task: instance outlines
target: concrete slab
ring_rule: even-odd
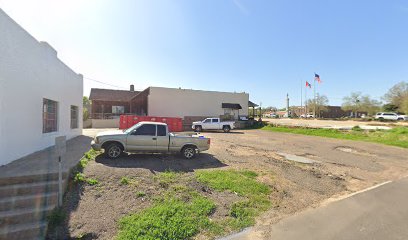
[[[58,159],[54,152],[53,147],[51,147],[46,149],[29,155],[20,159],[14,161],[6,165],[0,166],[0,178],[19,177],[19,176],[36,175],[48,173],[54,173],[58,172]],[[66,149],[66,154],[62,158],[62,163],[63,171],[66,172],[78,163],[83,154],[91,148],[90,143],[93,138],[86,136],[79,136],[69,140],[68,139]]]
[[[309,158],[304,157],[291,154],[279,152],[277,154],[282,156],[286,158],[288,160],[297,162],[307,164],[311,164],[319,162],[320,161],[313,160]]]

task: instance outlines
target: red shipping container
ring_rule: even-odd
[[[127,120],[126,115],[121,115],[120,117],[120,121],[119,128],[122,129],[126,129],[127,127]]]
[[[126,129],[131,127],[138,123],[143,121],[162,122],[167,124],[170,132],[179,132],[183,130],[182,125],[182,119],[180,118],[159,117],[153,116],[147,116],[127,115],[121,115],[120,118],[120,129]]]

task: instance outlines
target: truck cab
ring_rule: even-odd
[[[235,128],[235,122],[233,121],[221,121],[220,118],[207,118],[201,121],[193,122],[192,127],[196,132],[200,132],[204,130],[222,130],[225,132],[231,132],[229,131]]]

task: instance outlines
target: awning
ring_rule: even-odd
[[[236,103],[222,103],[222,108],[233,109],[242,109],[241,105]]]
[[[248,101],[248,107],[254,107],[252,108],[257,107],[258,107],[258,105],[250,101]]]

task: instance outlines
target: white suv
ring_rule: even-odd
[[[376,114],[375,119],[382,120],[393,120],[397,121],[398,120],[404,120],[404,116],[401,116],[395,113],[389,112],[380,112]]]

